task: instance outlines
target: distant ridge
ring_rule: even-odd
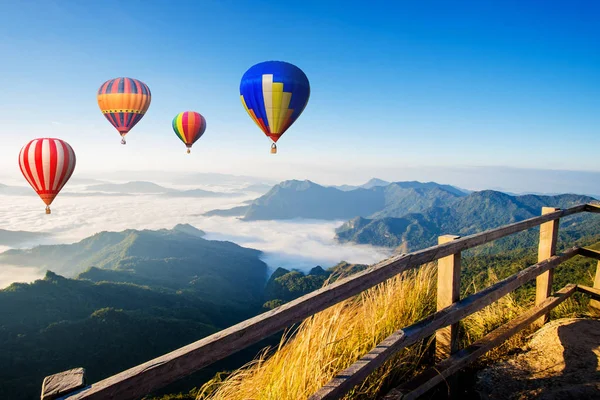
[[[210,216],[240,216],[245,221],[258,220],[271,220],[299,218],[333,220],[340,219],[347,219],[358,216],[400,216],[410,212],[420,212],[432,206],[447,204],[467,194],[449,185],[441,185],[434,182],[399,182],[389,183],[379,180],[372,180],[366,183],[368,187],[349,190],[343,190],[333,187],[322,186],[309,180],[288,180],[274,186],[269,192],[252,202],[248,207],[244,206],[226,210],[213,210],[203,215]]]
[[[107,192],[113,195],[118,194],[126,195],[135,194],[156,194],[171,197],[225,197],[238,196],[242,194],[237,192],[233,193],[208,191],[202,189],[180,190],[171,188],[167,188],[152,182],[142,181],[133,181],[125,183],[108,183],[88,186],[85,191],[98,193],[101,192]]]
[[[64,245],[43,245],[24,250],[12,249],[0,254],[0,264],[48,269],[68,277],[74,277],[93,267],[102,271],[96,271],[96,276],[102,275],[104,280],[129,282],[145,285],[157,285],[156,281],[173,282],[180,287],[189,285],[202,286],[205,293],[212,293],[216,290],[226,291],[227,284],[217,285],[214,275],[217,269],[222,276],[226,271],[242,268],[253,268],[266,279],[266,264],[259,260],[260,251],[239,246],[231,242],[206,240],[204,232],[188,224],[180,224],[171,229],[149,230],[139,230],[129,229],[119,232],[99,232],[76,243]],[[201,272],[212,278],[204,280],[197,279]],[[236,298],[243,294],[228,293],[229,297]]]
[[[348,185],[330,186],[340,190],[347,191],[354,190],[360,188],[370,189],[370,188],[378,186],[386,186],[390,184],[391,183],[377,178],[371,178],[369,181],[362,185],[355,186],[353,185]]]
[[[493,190],[487,190],[472,193],[444,206],[434,206],[417,213],[408,213],[399,217],[352,218],[336,230],[337,241],[392,247],[400,247],[400,251],[411,251],[436,244],[438,235],[449,234],[466,235],[479,232],[539,215],[543,206],[552,206],[560,208],[567,208],[575,205],[595,201],[592,197],[582,195],[566,194],[555,196],[545,196],[533,195],[513,196]],[[596,215],[580,215],[564,221],[561,232],[578,236],[591,234],[600,227],[592,223],[578,224],[582,218],[591,218],[600,223]]]
[[[86,187],[86,191],[92,191],[124,193],[164,193],[172,190],[151,182],[141,181],[131,181],[133,182],[121,183],[107,183],[94,185]]]

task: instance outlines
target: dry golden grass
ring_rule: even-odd
[[[513,294],[509,294],[479,311],[465,318],[460,322],[459,337],[461,348],[465,347],[483,337],[490,332],[520,315],[528,309],[530,305],[526,304],[519,304]],[[514,335],[500,346],[487,353],[479,359],[479,363],[487,363],[496,361],[502,358],[512,349],[522,346],[525,342],[528,335],[532,332],[532,328],[527,328]],[[497,283],[499,280],[493,270],[489,269],[487,278],[486,287]],[[470,291],[474,293],[483,289],[475,287]]]
[[[435,311],[435,266],[429,265],[416,270],[404,273],[353,298],[331,307],[305,320],[298,328],[294,336],[289,335],[282,340],[278,350],[266,358],[266,352],[244,368],[236,371],[224,381],[215,385],[219,388],[213,393],[200,394],[199,399],[258,400],[306,399],[326,383],[339,371],[348,367],[393,332],[421,319]],[[414,345],[380,368],[377,374],[378,379],[369,379],[362,385],[349,394],[348,398],[356,398],[373,395],[379,391],[387,376],[403,371],[411,373],[415,371],[423,352],[422,346]],[[204,388],[215,387],[209,382]]]
[[[331,379],[338,372],[348,367],[393,332],[420,320],[435,311],[436,293],[436,264],[428,264],[415,271],[410,271],[389,280],[353,298],[331,307],[305,320],[292,332],[287,332],[277,349],[266,349],[253,361],[222,380],[218,377],[204,385],[197,400],[289,400],[306,399]],[[388,385],[414,376],[424,367],[423,359],[428,352],[429,342],[415,345],[403,350],[377,370],[362,384],[346,395],[345,399],[361,399],[372,398],[389,389]],[[498,301],[461,321],[460,338],[462,348],[471,343],[525,311],[530,305],[518,304],[513,295],[509,294]],[[484,364],[503,358],[512,349],[522,346],[531,332],[531,328],[519,333],[481,359]],[[561,317],[572,313],[575,306],[566,304],[554,314]],[[486,286],[499,281],[490,269]],[[472,288],[471,293],[483,288]]]

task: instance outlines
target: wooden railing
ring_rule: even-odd
[[[423,320],[395,332],[350,367],[338,373],[331,381],[310,397],[310,400],[340,398],[398,351],[432,335],[436,334],[436,355],[444,361],[415,380],[389,393],[388,398],[414,398],[524,327],[534,322],[543,323],[549,311],[577,290],[587,293],[596,300],[600,300],[600,267],[593,288],[570,285],[551,296],[553,268],[578,254],[600,260],[600,253],[574,246],[559,255],[555,255],[559,218],[583,212],[600,212],[600,205],[585,204],[562,210],[544,207],[540,216],[462,238],[448,235],[440,237],[438,245],[411,253],[395,256],[374,265],[368,269],[333,283],[274,309],[159,357],[88,386],[85,385],[84,370],[80,368],[46,377],[42,389],[42,400],[63,399],[117,399],[122,400],[137,399],[274,334],[289,326],[378,284],[400,273],[433,261],[438,260],[438,311]],[[541,225],[538,258],[539,262],[483,290],[463,299],[459,300],[460,256],[462,251],[532,228]],[[528,312],[465,349],[457,351],[457,325],[460,320],[480,310],[536,277],[536,305]]]

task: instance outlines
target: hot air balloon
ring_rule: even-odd
[[[176,115],[172,122],[172,126],[178,138],[186,145],[188,155],[192,146],[204,133],[206,129],[206,119],[200,114],[193,111],[186,111]]]
[[[102,84],[98,91],[97,98],[98,104],[102,112],[106,118],[118,131],[122,138],[121,143],[126,145],[125,136],[143,117],[150,105],[151,99],[151,92],[147,85],[137,79],[122,77],[109,80]]]
[[[240,95],[242,103],[249,115],[266,135],[272,140],[271,153],[277,153],[276,142],[298,118],[306,106],[310,95],[310,85],[307,77],[301,69],[290,63],[279,61],[267,61],[255,65],[246,71],[241,80],[240,87]]]
[[[71,146],[63,140],[52,138],[39,138],[31,141],[22,148],[20,152],[19,159],[20,168],[25,178],[40,197],[46,205],[46,214],[51,214],[50,205],[70,178],[74,171],[76,163],[76,156]]]

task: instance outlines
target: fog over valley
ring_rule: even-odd
[[[44,215],[44,204],[32,190],[22,185],[17,186],[12,182],[7,182],[11,189],[28,189],[31,194],[4,194],[0,189],[0,230],[45,233],[50,235],[8,244],[0,242],[0,252],[13,248],[29,248],[42,244],[67,244],[74,243],[102,231],[118,232],[128,229],[143,230],[171,229],[178,224],[189,224],[205,232],[208,240],[231,241],[242,246],[262,251],[261,259],[268,265],[270,273],[278,267],[308,271],[319,264],[326,268],[343,260],[355,263],[374,263],[390,255],[392,250],[368,245],[340,244],[335,241],[335,231],[344,221],[330,221],[295,219],[282,221],[242,221],[235,217],[206,217],[201,214],[214,209],[226,209],[250,202],[265,193],[273,185],[269,180],[224,179],[206,184],[192,184],[176,176],[170,183],[161,178],[160,183],[135,181],[131,184],[122,185],[131,181],[74,179],[74,183],[67,185],[51,206],[52,215]],[[45,268],[0,264],[0,287],[5,287],[14,282],[30,282],[43,276],[50,265]],[[135,188],[144,188],[154,185],[160,185],[156,193],[134,193]],[[195,190],[210,192],[208,196],[203,192],[199,194]],[[165,193],[161,192],[164,188],[169,190]]]

